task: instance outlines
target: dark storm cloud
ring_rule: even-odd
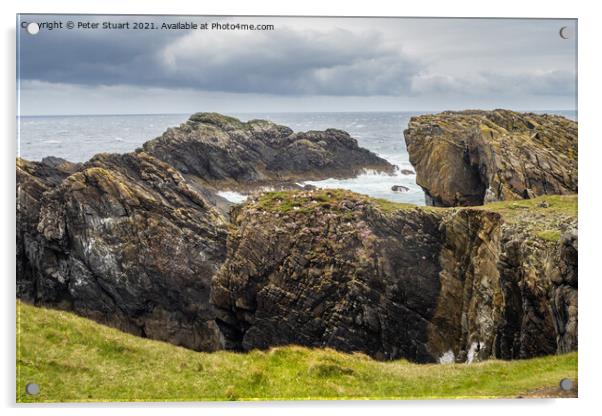
[[[94,112],[138,112],[143,107],[149,112],[197,111],[201,105],[209,109],[253,111],[262,106],[275,111],[365,109],[492,107],[533,108],[576,108],[576,38],[564,40],[558,36],[559,27],[567,26],[576,34],[576,22],[540,19],[490,19],[266,18],[259,22],[254,18],[198,18],[198,22],[209,21],[274,24],[276,30],[268,31],[71,30],[42,31],[33,37],[20,30],[19,66],[22,111],[32,114]],[[140,17],[98,16],[23,16],[30,21],[59,20],[133,21]],[[159,23],[193,19],[188,17],[145,17]]]
[[[153,51],[173,41],[180,34],[168,31],[162,33],[127,31],[80,31],[53,30],[41,32],[35,36],[22,35],[19,60],[21,80],[35,80],[59,83],[68,83],[84,85],[151,84],[158,81],[157,74],[152,68],[158,66],[155,61]]]
[[[421,68],[419,64],[403,54],[399,48],[384,45],[379,33],[367,31],[356,33],[340,29],[324,31],[302,31],[283,28],[276,32],[189,32],[182,34],[161,31],[155,32],[131,33],[123,31],[107,32],[90,32],[75,36],[73,32],[58,31],[45,33],[41,36],[23,37],[21,60],[21,76],[23,80],[36,80],[49,82],[91,85],[137,85],[141,86],[190,88],[210,91],[281,94],[370,95],[397,95],[409,90],[412,78]]]

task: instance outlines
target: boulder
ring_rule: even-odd
[[[556,115],[521,113],[505,110],[484,111],[470,110],[412,117],[404,134],[410,160],[416,170],[416,182],[424,189],[428,205],[443,206],[460,206],[481,205],[492,201],[526,199],[541,195],[562,194],[574,194],[578,192],[577,171],[577,122]]]
[[[401,185],[393,185],[391,188],[392,191],[397,192],[408,192],[410,189],[408,187]]]

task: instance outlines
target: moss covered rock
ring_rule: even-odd
[[[122,155],[99,154],[70,173],[50,167],[43,163],[18,161],[18,226],[22,231],[18,236],[18,296],[30,302],[72,310],[81,315],[135,334],[200,350],[213,350],[221,348],[221,335],[214,321],[213,309],[209,303],[210,280],[224,259],[227,228],[224,218],[198,193],[187,184],[181,174],[165,163],[143,152]]]
[[[162,136],[144,144],[144,151],[168,163],[186,175],[199,178],[222,189],[246,189],[264,185],[271,185],[298,180],[323,179],[331,177],[346,178],[356,176],[365,169],[372,169],[384,172],[393,172],[394,167],[385,160],[358,146],[357,141],[344,131],[332,129],[294,133],[290,128],[265,120],[252,120],[247,122],[215,113],[196,113],[187,122],[176,128],[170,128]]]
[[[413,117],[404,135],[411,162],[416,169],[416,181],[425,191],[428,204],[439,206],[457,206],[480,205],[494,201],[524,199],[542,195],[578,193],[577,170],[577,123],[564,117],[544,114],[521,113],[505,110],[483,111],[471,110]]]
[[[576,222],[576,197],[550,197],[532,200],[532,208],[511,207],[512,202],[479,209],[466,208],[458,209],[424,208],[375,200],[345,190],[268,193],[238,209],[234,216],[237,230],[229,236],[228,258],[212,282],[212,301],[218,309],[218,322],[225,336],[229,348],[249,350],[277,345],[296,344],[363,352],[380,359],[406,358],[421,362],[452,360],[464,362],[491,357],[506,358],[523,358],[576,349],[576,251],[567,250],[564,242],[554,242],[538,237],[540,230],[555,230],[562,235],[570,234]]]

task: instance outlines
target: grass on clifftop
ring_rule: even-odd
[[[328,349],[311,349],[293,346],[243,354],[229,352],[199,353],[164,343],[136,337],[98,324],[70,313],[35,307],[18,302],[17,389],[17,402],[164,401],[334,399],[378,399],[511,397],[537,391],[556,391],[560,378],[577,378],[577,353],[510,362],[494,361],[473,364],[433,365],[412,364],[406,361],[377,362],[362,354],[344,354]],[[30,396],[24,392],[28,382],[39,383],[40,395]]]
[[[378,198],[373,198],[365,195],[342,189],[318,189],[313,191],[299,190],[275,191],[263,193],[259,198],[257,202],[257,207],[267,211],[285,213],[292,211],[307,213],[318,207],[337,210],[342,202],[349,201],[356,203],[369,203],[374,205],[383,211],[390,212],[406,209],[412,209],[417,208],[417,205],[408,203],[400,203]],[[418,207],[424,209],[435,209],[432,207]]]
[[[284,214],[295,212],[302,214],[308,214],[317,208],[325,209],[334,212],[340,212],[343,216],[351,214],[343,210],[346,201],[371,205],[385,213],[393,213],[406,210],[416,209],[443,214],[457,210],[466,209],[476,209],[496,212],[502,216],[505,222],[512,224],[519,224],[541,240],[548,243],[556,243],[560,238],[567,223],[577,218],[578,195],[548,195],[526,200],[516,200],[495,202],[481,206],[444,208],[401,203],[375,198],[341,189],[319,189],[314,191],[296,190],[269,192],[263,193],[255,203],[256,207],[262,210]]]
[[[484,205],[480,208],[497,212],[509,218],[516,217],[520,212],[535,213],[558,216],[561,215],[571,217],[576,217],[578,208],[578,196],[576,195],[546,195],[531,199],[495,202]]]
[[[334,208],[343,201],[371,203],[386,212],[417,208],[443,212],[452,209],[482,209],[497,212],[510,220],[521,217],[521,213],[541,214],[557,216],[577,217],[578,195],[548,195],[530,199],[493,202],[482,206],[446,208],[439,207],[423,206],[407,203],[400,203],[378,198],[374,198],[343,189],[318,189],[313,191],[298,190],[276,191],[266,192],[261,195],[257,202],[257,207],[265,210],[286,213],[293,210],[303,212],[315,207]]]

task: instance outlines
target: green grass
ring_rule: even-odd
[[[490,203],[478,208],[498,212],[508,219],[518,216],[522,213],[539,214],[544,214],[547,216],[558,216],[577,217],[578,205],[578,195],[549,195],[537,197],[538,198],[510,201],[503,201]]]
[[[558,230],[543,230],[536,233],[537,236],[542,239],[549,242],[555,242],[559,241],[561,236],[561,232]]]
[[[411,209],[417,209],[443,212],[447,210],[466,209],[482,209],[497,212],[508,220],[522,219],[526,216],[538,215],[552,218],[563,217],[577,217],[578,199],[577,195],[548,195],[530,199],[495,202],[480,206],[457,208],[442,208],[426,206],[418,206],[414,204],[393,202],[385,199],[375,198],[341,189],[320,189],[313,191],[292,190],[267,192],[261,195],[256,204],[257,208],[272,212],[287,213],[291,211],[296,211],[306,213],[317,207],[326,208],[337,210],[343,201],[361,202],[374,205],[385,212],[392,212]]]
[[[393,212],[401,210],[414,209],[419,208],[414,204],[393,202],[385,199],[368,197],[368,196],[341,189],[321,189],[313,191],[295,190],[265,192],[261,195],[257,202],[257,207],[270,212],[288,213],[292,211],[303,213],[308,213],[317,208],[329,209],[336,212],[341,210],[341,203],[347,201],[358,203],[372,204],[385,212]],[[430,207],[418,207],[421,209],[428,210],[435,210],[438,208]]]
[[[288,213],[292,211],[303,213],[308,213],[318,208],[330,209],[337,212],[340,203],[344,201],[357,202],[367,202],[369,198],[363,195],[340,189],[319,189],[321,190],[310,191],[294,190],[267,192],[261,195],[257,203],[257,207],[265,211],[281,213]]]
[[[311,349],[293,346],[243,354],[229,352],[199,353],[160,342],[139,338],[95,323],[66,312],[35,307],[18,302],[17,382],[17,402],[155,401],[338,399],[380,399],[512,397],[539,389],[554,388],[562,378],[577,379],[577,353],[510,362],[490,361],[468,365],[419,365],[402,360],[391,362],[378,362],[362,354],[346,354],[327,349]],[[38,383],[41,388],[39,396],[28,396],[25,392],[25,385],[30,382]]]

